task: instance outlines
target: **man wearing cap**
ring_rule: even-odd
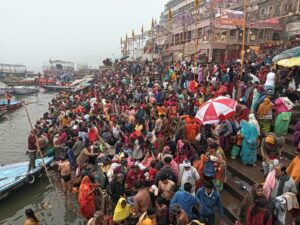
[[[206,224],[207,225],[215,225],[215,208],[218,208],[220,212],[220,220],[219,224],[223,225],[224,223],[223,224],[224,213],[220,195],[220,193],[215,190],[214,187],[213,183],[209,181],[205,181],[204,183],[204,187],[201,188],[197,191],[196,196],[200,205],[199,213],[199,217],[201,222]]]
[[[275,134],[270,132],[262,141],[261,144],[261,152],[263,160],[263,164],[264,174],[265,176],[274,169],[274,164],[276,164],[280,158],[281,154],[281,148],[283,147],[284,143],[284,138],[280,137],[279,137]]]
[[[182,164],[179,165],[179,169],[178,184],[181,188],[183,191],[185,183],[189,183],[192,185],[192,189],[191,193],[195,194],[196,184],[196,180],[197,182],[200,178],[200,177],[196,169],[192,166],[190,161],[189,160],[185,160]]]

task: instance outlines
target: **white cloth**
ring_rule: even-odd
[[[270,86],[275,87],[275,73],[274,72],[270,72],[267,74],[267,78],[266,81],[264,85],[266,86]]]

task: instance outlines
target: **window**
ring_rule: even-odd
[[[200,38],[203,36],[203,29],[201,28],[200,29],[199,27],[198,32],[197,34],[199,39]],[[197,39],[197,35],[196,37]]]
[[[273,6],[272,5],[268,7],[268,15],[273,15]]]
[[[230,30],[230,34],[229,34],[231,38],[235,36],[236,35],[236,31],[234,30]]]
[[[179,39],[179,34],[175,34],[175,45],[179,45],[180,41],[179,43],[180,40]]]
[[[192,32],[190,31],[188,31],[187,36],[187,42],[191,42]]]
[[[265,8],[263,8],[260,10],[260,13],[263,17],[265,14]]]
[[[279,4],[280,5],[276,5],[275,10],[275,16],[280,16],[281,12],[281,5]]]
[[[260,30],[259,35],[259,40],[262,40],[264,36],[264,30]]]

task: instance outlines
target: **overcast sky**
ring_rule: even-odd
[[[163,10],[166,0],[0,0],[0,63],[20,63],[26,65],[28,70],[40,71],[43,64],[51,59],[58,59],[71,61],[75,63],[87,63],[92,66],[99,65],[105,57],[120,56],[120,36],[124,38],[126,33],[130,36],[134,28],[136,33],[140,32],[143,23],[146,30],[150,27],[152,16],[159,21],[160,14]]]

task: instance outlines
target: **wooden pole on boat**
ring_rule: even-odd
[[[37,149],[40,155],[42,162],[44,168],[47,176],[51,185],[54,186],[52,182],[48,173],[48,171],[45,163],[44,160],[40,147],[36,133],[34,130],[31,119],[30,118],[28,110],[26,104],[24,104],[24,106],[26,113],[27,118],[31,128],[31,130],[34,134],[35,136]]]

